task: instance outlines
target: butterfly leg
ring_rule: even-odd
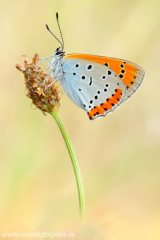
[[[49,58],[53,57],[54,56],[49,56],[47,57],[38,59],[41,60],[40,62],[35,65],[37,65],[45,61]]]
[[[43,62],[47,60],[45,59],[39,59],[42,60],[35,65],[36,66],[37,66]]]
[[[50,75],[52,71],[51,69],[49,73],[47,76],[40,86],[41,86],[46,82]]]
[[[35,65],[36,66],[47,60],[50,65],[52,65],[51,61],[47,58],[50,58],[54,56],[49,56],[49,57],[38,59],[40,60],[42,60]]]
[[[46,60],[48,58],[54,57],[52,56],[54,55],[43,58],[38,59],[40,60]]]
[[[50,65],[45,69],[44,70],[44,71],[48,70],[51,66]]]
[[[55,82],[58,80],[61,75],[57,76],[52,82],[53,83],[51,83],[47,86],[46,90]]]

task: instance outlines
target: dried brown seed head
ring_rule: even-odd
[[[33,104],[35,104],[37,108],[38,108],[44,112],[53,112],[57,110],[57,109],[60,105],[61,93],[58,88],[60,87],[54,83],[47,89],[47,86],[54,80],[50,77],[48,78],[45,84],[41,84],[47,76],[47,72],[46,74],[43,69],[39,65],[35,65],[39,62],[39,58],[38,54],[34,54],[33,61],[28,58],[24,58],[22,57],[24,63],[24,67],[18,64],[16,66],[17,69],[23,72],[25,79],[25,83],[27,91],[27,92],[26,96],[32,99]]]

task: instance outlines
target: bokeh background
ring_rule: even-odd
[[[0,110],[1,114],[0,125],[0,232],[65,232],[72,231],[75,235],[74,239],[95,240],[160,240],[160,90],[160,1],[136,0],[98,0],[61,0],[35,1],[31,0],[23,1],[0,1],[0,63],[1,67],[0,88]],[[141,66],[146,72],[146,78],[141,88],[135,95],[113,114],[94,122],[89,121],[87,114],[71,102],[65,93],[63,94],[60,112],[73,144],[79,163],[84,183],[87,209],[87,217],[86,224],[81,225],[79,221],[78,196],[75,179],[72,167],[63,139],[55,122],[50,115],[44,116],[40,111],[31,109],[31,100],[26,97],[23,76],[15,67],[15,63],[21,63],[20,53],[32,58],[35,53],[39,53],[40,57],[51,56],[59,44],[49,33],[45,27],[46,22],[56,36],[60,37],[55,15],[59,11],[59,19],[65,43],[65,53],[86,53],[119,58],[132,61]]]

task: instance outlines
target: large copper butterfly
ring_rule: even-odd
[[[116,110],[119,107],[137,91],[141,85],[145,76],[145,72],[142,68],[135,64],[131,62],[124,60],[107,57],[90,55],[84,54],[71,54],[65,55],[64,48],[64,43],[59,23],[58,17],[58,13],[56,13],[57,22],[58,24],[62,40],[62,42],[52,33],[47,24],[46,27],[51,33],[60,43],[62,49],[57,48],[53,55],[42,59],[42,61],[47,60],[49,64],[48,68],[50,68],[49,73],[43,84],[51,74],[53,81],[50,85],[55,81],[60,80],[62,87],[69,97],[75,104],[81,108],[86,111],[91,121],[92,120],[99,119],[100,117],[104,117]],[[48,60],[52,57],[52,61]]]

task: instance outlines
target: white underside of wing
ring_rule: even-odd
[[[123,82],[117,75],[113,70],[101,64],[81,59],[73,59],[69,60],[66,60],[63,66],[63,70],[64,74],[62,77],[61,82],[62,87],[72,101],[81,108],[87,112],[89,112],[94,106],[99,106],[103,103],[115,93],[115,89],[120,88],[122,91],[122,97],[118,103],[113,106],[110,110],[101,115],[95,116],[94,120],[95,119],[106,115],[116,110],[123,103],[126,96],[126,88]]]

